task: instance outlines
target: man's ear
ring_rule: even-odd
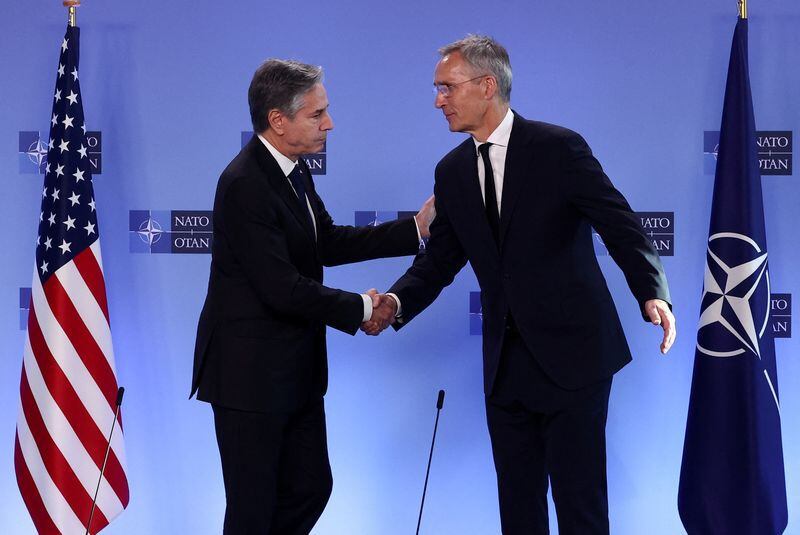
[[[275,133],[279,135],[283,135],[284,131],[284,125],[287,118],[277,109],[271,109],[267,114],[267,118],[269,126]]]
[[[484,96],[486,100],[490,100],[497,94],[498,88],[496,79],[492,76],[489,76],[485,79],[486,83],[486,88],[484,92]]]

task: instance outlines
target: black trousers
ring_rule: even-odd
[[[322,399],[317,399],[295,413],[254,413],[213,406],[217,439],[221,460],[226,496],[226,509],[223,534],[230,535],[308,535],[320,516],[331,494],[332,478],[327,449],[324,403]]]
[[[560,535],[605,535],[609,534],[606,470],[605,430],[611,378],[576,391],[564,390],[552,382],[538,365],[518,334],[511,330],[504,343],[499,373],[492,393],[486,400],[487,419],[497,475],[502,533],[506,535],[536,535],[549,533],[547,494],[549,478],[556,510]]]

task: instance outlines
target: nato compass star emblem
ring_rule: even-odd
[[[30,161],[36,165],[39,170],[41,167],[43,162],[46,158],[49,146],[40,139],[38,139],[31,144],[26,153]]]
[[[137,233],[143,242],[150,246],[159,241],[164,231],[162,229],[159,223],[151,218],[149,218],[141,224]]]
[[[709,236],[704,281],[704,289],[701,304],[702,309],[698,329],[697,349],[704,354],[713,357],[732,357],[751,352],[761,360],[760,341],[768,325],[770,288],[766,254],[754,240],[743,234],[724,232]]]

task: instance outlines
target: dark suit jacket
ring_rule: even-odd
[[[398,295],[402,305],[402,320],[394,325],[399,329],[429,305],[469,260],[480,284],[483,321],[484,386],[487,395],[491,393],[496,375],[508,314],[512,316],[527,347],[551,379],[565,389],[577,389],[611,376],[632,358],[611,296],[596,260],[590,227],[597,229],[614,260],[623,271],[630,288],[641,307],[647,299],[671,300],[660,258],[624,197],[615,189],[581,136],[565,128],[525,119],[515,114],[506,159],[501,211],[499,252],[489,229],[477,175],[477,151],[470,137],[439,161],[435,173],[436,214],[426,254],[418,256],[411,267],[389,291]]]
[[[230,408],[254,411],[292,411],[314,395],[323,396],[327,388],[326,325],[351,334],[356,332],[363,318],[363,300],[359,294],[323,286],[323,267],[377,258],[413,254],[419,249],[415,221],[408,219],[365,228],[334,225],[315,189],[304,161],[306,187],[317,225],[318,237],[301,211],[302,207],[278,164],[260,140],[255,135],[226,168],[219,179],[214,203],[212,257],[207,297],[198,324],[191,395],[198,391],[198,399]]]

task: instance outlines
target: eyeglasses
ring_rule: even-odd
[[[490,75],[481,75],[473,78],[456,83],[450,84],[441,84],[433,83],[433,91],[435,95],[441,95],[444,97],[449,97],[453,89],[454,88],[460,85],[489,76]]]

